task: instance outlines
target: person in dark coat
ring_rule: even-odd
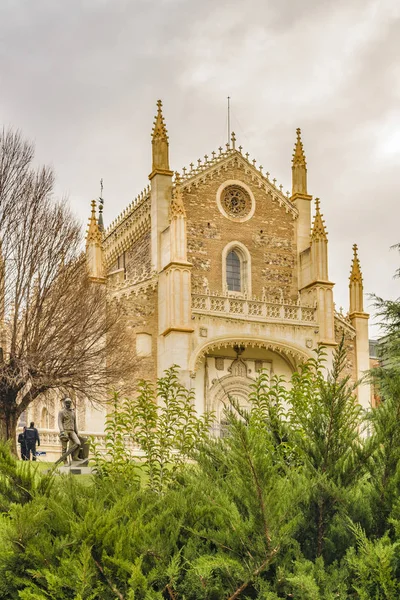
[[[29,427],[25,429],[24,436],[26,444],[26,456],[27,456],[26,460],[30,460],[30,455],[32,452],[32,460],[36,462],[36,444],[40,447],[40,440],[38,430],[34,426],[34,422],[31,422]]]
[[[26,426],[23,427],[23,432],[21,432],[18,436],[18,442],[20,445],[21,459],[24,460],[28,460],[27,455],[25,435]]]

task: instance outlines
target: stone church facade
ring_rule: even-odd
[[[123,303],[134,338],[131,360],[137,363],[137,377],[156,378],[174,363],[180,366],[182,382],[195,390],[196,409],[200,412],[213,409],[221,421],[223,405],[229,393],[246,406],[251,385],[260,369],[288,378],[301,362],[313,355],[313,350],[322,343],[326,348],[329,367],[334,349],[344,334],[348,350],[348,369],[355,381],[369,368],[368,317],[363,308],[363,285],[356,245],[352,260],[349,287],[349,310],[347,314],[336,312],[334,302],[334,283],[330,281],[328,270],[328,240],[319,200],[315,200],[314,219],[312,213],[313,197],[308,193],[306,160],[299,128],[297,132],[292,162],[292,192],[285,195],[281,187],[238,146],[233,133],[230,142],[178,174],[170,169],[168,136],[160,100],[152,133],[152,167],[149,184],[106,230],[94,201],[88,230],[86,250],[88,271],[93,280],[107,287],[109,298]],[[103,414],[88,415],[82,407],[84,430],[101,435]],[[365,409],[370,405],[370,388],[366,384],[358,388],[358,400]]]

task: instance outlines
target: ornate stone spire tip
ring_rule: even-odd
[[[102,232],[96,217],[96,210],[97,202],[93,199],[91,202],[91,217],[90,215],[86,239],[86,243],[87,245],[91,242],[101,243],[102,237]]]
[[[358,255],[358,248],[357,244],[353,244],[353,258],[351,268],[350,278],[350,282],[361,283],[363,282],[360,263]]]
[[[157,104],[157,113],[154,120],[153,128],[152,133],[152,137],[153,141],[156,140],[163,140],[168,141],[168,136],[166,127],[164,119],[162,112],[162,101],[158,99]]]
[[[297,127],[296,132],[296,141],[294,149],[292,162],[294,166],[306,166],[306,160],[302,142],[301,137],[301,129]]]
[[[320,199],[316,197],[315,202],[315,207],[316,209],[311,235],[312,240],[327,240],[327,233],[325,227],[324,220],[320,211]]]

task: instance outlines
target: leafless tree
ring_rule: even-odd
[[[104,401],[109,387],[125,379],[130,369],[129,346],[122,316],[117,305],[107,302],[105,286],[91,282],[87,276],[84,256],[82,252],[82,235],[81,228],[65,202],[58,202],[53,199],[54,176],[49,168],[33,169],[32,163],[34,154],[32,146],[23,141],[19,132],[4,131],[0,132],[0,235],[1,249],[0,272],[0,439],[11,439],[14,449],[16,428],[21,413],[40,395],[53,390],[76,394],[95,402]]]

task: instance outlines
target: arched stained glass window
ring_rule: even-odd
[[[226,260],[226,271],[227,289],[230,291],[236,291],[240,292],[242,287],[241,284],[241,262],[239,257],[237,253],[233,250],[228,253]]]

